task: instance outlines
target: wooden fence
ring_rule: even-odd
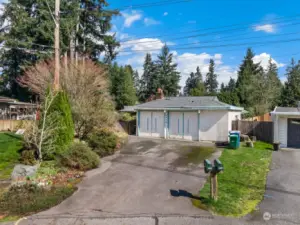
[[[239,120],[235,121],[232,121],[232,130],[238,130],[242,133],[240,134],[245,134],[249,136],[256,136],[257,140],[264,141],[264,142],[273,143],[273,122],[265,121],[244,121]]]
[[[34,122],[30,120],[0,120],[0,131],[16,131],[18,129],[25,128],[26,124]]]

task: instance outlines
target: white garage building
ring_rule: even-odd
[[[276,107],[272,113],[271,111],[272,120],[274,124],[273,128],[274,130],[273,135],[274,133],[274,142],[280,143],[280,147],[285,147],[300,148],[300,105],[299,103],[299,107]]]
[[[226,104],[218,100],[217,97],[212,96],[206,97],[173,97],[156,100],[135,106],[137,114],[137,136],[146,136],[159,137],[167,139],[182,139],[198,141],[215,141],[217,142],[228,141],[228,133],[231,129],[232,121],[241,118],[242,108]]]

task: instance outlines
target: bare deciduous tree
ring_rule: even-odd
[[[75,126],[75,130],[79,138],[81,139],[86,137],[88,133],[96,127],[105,127],[113,125],[116,120],[116,115],[114,111],[114,107],[113,102],[108,92],[108,76],[105,67],[95,64],[92,60],[87,60],[84,62],[79,62],[77,66],[71,63],[66,63],[62,59],[61,68],[60,81],[62,89],[68,94]],[[18,83],[22,86],[28,88],[38,95],[43,99],[47,89],[53,82],[53,77],[54,65],[53,61],[48,61],[46,62],[42,62],[27,70],[24,76],[18,78]]]

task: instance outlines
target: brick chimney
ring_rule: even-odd
[[[160,88],[157,89],[156,99],[164,99],[164,94],[162,89]]]

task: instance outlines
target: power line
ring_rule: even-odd
[[[236,46],[252,46],[258,44],[264,44],[264,45],[276,43],[284,43],[291,42],[300,41],[300,38],[296,38],[298,39],[280,40],[275,41],[261,42],[244,43],[236,44],[218,45],[212,45],[197,47],[196,46],[194,47],[176,48],[171,48],[174,50],[185,50],[192,49],[215,48],[229,47]],[[118,51],[121,52],[141,52],[158,51],[162,49],[148,49],[146,50],[140,50],[122,51]]]
[[[245,28],[253,27],[254,26],[258,24],[256,23],[239,23],[241,24],[236,24],[223,26],[217,27],[213,27],[202,29],[198,29],[184,32],[180,32],[169,34],[159,35],[155,37],[142,37],[145,38],[158,38],[162,37],[178,35],[178,34],[195,33],[201,31],[216,30],[226,28],[234,27],[243,25],[243,27],[231,29],[228,31],[237,30],[241,30]],[[300,16],[300,14],[295,15],[290,17],[278,17],[277,19],[271,20],[274,21],[280,20],[277,22],[272,22],[272,25],[290,21],[294,21],[295,18]],[[126,39],[122,41],[119,42],[121,43],[131,42],[133,41],[141,39],[142,38],[135,38],[133,39]],[[197,36],[202,35],[207,35],[212,33],[203,33],[201,34],[197,34]],[[219,31],[214,31],[213,34],[217,33],[215,32],[221,32]],[[151,42],[149,41],[145,41],[144,43],[146,43]],[[186,38],[186,36],[185,36],[181,39]],[[156,41],[151,41],[152,42],[158,42]],[[192,37],[194,36],[189,36]]]

